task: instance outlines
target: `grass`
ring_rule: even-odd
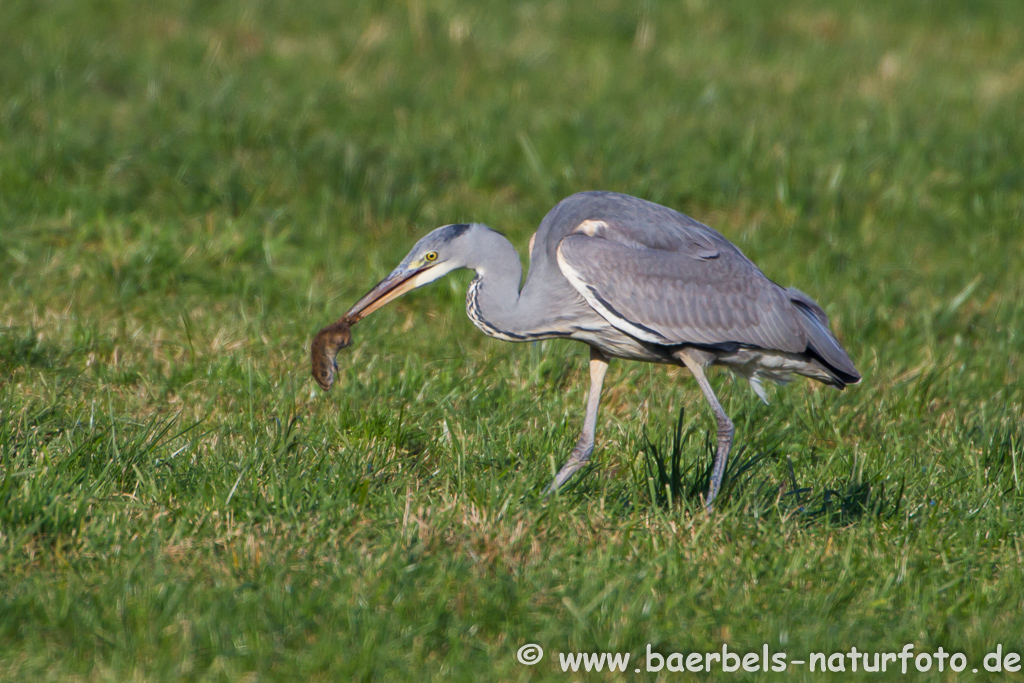
[[[684,652],[709,650],[810,652],[960,650],[975,668],[994,646],[1024,652],[1022,549],[1024,259],[1024,6],[1017,2],[708,3],[423,2],[88,2],[9,0],[0,5],[0,638],[2,680],[570,680],[556,665],[558,651]],[[442,223],[479,220],[505,232],[520,248],[557,199],[583,189],[619,190],[673,206],[719,228],[776,280],[808,291],[823,304],[866,381],[841,393],[805,382],[771,391],[770,407],[721,373],[711,377],[737,426],[737,449],[720,508],[706,517],[697,499],[709,464],[712,420],[692,380],[678,370],[616,362],[607,378],[594,470],[549,504],[538,493],[576,440],[586,384],[584,349],[565,342],[510,345],[479,335],[463,313],[465,273],[409,296],[359,325],[330,395],[316,391],[307,371],[307,343],[404,255],[418,235]],[[548,652],[537,667],[520,666],[515,651],[532,641]],[[695,680],[700,674],[629,674],[624,679]],[[794,665],[796,680],[822,678]]]

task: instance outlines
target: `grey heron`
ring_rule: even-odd
[[[710,510],[720,488],[735,430],[704,373],[707,366],[722,365],[744,377],[764,401],[763,380],[786,382],[796,373],[840,389],[862,379],[845,350],[830,330],[829,320],[822,308],[804,292],[775,284],[719,232],[675,210],[634,197],[610,192],[583,192],[562,200],[545,217],[529,242],[529,270],[524,284],[519,256],[511,243],[501,234],[482,224],[454,224],[437,228],[418,241],[401,263],[333,325],[323,329],[313,346],[313,376],[324,389],[330,388],[337,349],[350,343],[348,326],[406,293],[463,267],[477,272],[467,290],[467,315],[482,332],[498,339],[517,342],[557,338],[578,340],[590,346],[590,385],[582,428],[574,449],[546,491],[554,492],[590,461],[603,382],[611,357],[683,366],[691,373],[716,417],[717,443],[705,505]]]

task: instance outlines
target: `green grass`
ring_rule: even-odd
[[[1024,5],[1018,2],[709,3],[427,2],[91,2],[8,0],[0,4],[0,569],[0,678],[7,680],[574,680],[556,668],[557,652],[735,650],[789,652],[934,650],[963,651],[973,667],[995,646],[1024,652],[1022,360],[1024,337]],[[418,236],[443,223],[478,220],[505,232],[520,248],[557,199],[583,189],[613,189],[664,203],[716,226],[776,280],[808,291],[823,304],[865,380],[842,393],[807,382],[772,390],[770,407],[722,372],[711,377],[738,429],[731,478],[714,516],[701,514],[698,496],[710,457],[711,417],[692,379],[677,369],[614,362],[607,382],[593,470],[550,504],[538,495],[576,439],[586,389],[585,348],[561,341],[515,346],[481,336],[462,312],[466,273],[406,297],[359,325],[330,395],[317,391],[307,371],[308,340],[395,265]],[[516,649],[533,641],[548,653],[535,668],[517,664]],[[696,680],[705,674],[660,674],[662,680]],[[822,680],[794,665],[793,679]]]

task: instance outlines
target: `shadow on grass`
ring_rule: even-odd
[[[56,345],[40,340],[35,329],[31,327],[20,329],[8,327],[0,329],[0,369],[9,370],[18,367],[28,367],[49,370],[57,370],[63,368],[70,353]]]
[[[740,507],[761,513],[774,509],[787,514],[794,514],[807,523],[823,522],[843,526],[868,518],[892,518],[899,513],[905,490],[903,481],[897,490],[855,468],[843,479],[828,487],[803,486],[798,482],[791,459],[776,452],[758,453],[747,457],[745,448],[741,447],[729,458],[716,506]],[[636,468],[633,472],[635,497],[641,506],[673,510],[689,501],[700,509],[709,486],[715,450],[710,434],[705,436],[702,456],[683,467],[682,454],[694,428],[683,433],[684,412],[681,408],[676,426],[667,444],[658,445],[652,441],[644,429],[643,469]],[[777,477],[778,466],[784,458],[787,476],[781,481]]]

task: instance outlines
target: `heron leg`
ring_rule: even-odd
[[[545,491],[545,496],[550,495],[556,491],[579,470],[588,464],[593,451],[597,417],[603,383],[608,366],[608,359],[596,347],[591,347],[589,364],[591,381],[583,426],[578,441],[569,458],[556,475],[553,481]]]
[[[715,414],[717,425],[717,447],[711,473],[709,490],[705,503],[706,509],[710,512],[713,506],[713,502],[719,492],[732,443],[734,428],[733,424],[720,404],[711,386],[704,373],[702,365],[689,354],[684,351],[679,351],[676,355],[691,372]]]

